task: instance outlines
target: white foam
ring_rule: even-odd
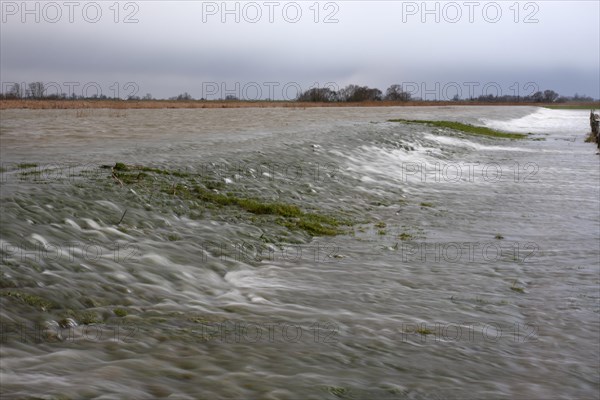
[[[154,253],[147,253],[143,255],[142,254],[141,260],[146,263],[149,262],[155,265],[160,266],[169,266],[174,264],[171,260],[161,255]]]
[[[100,225],[96,222],[91,219],[87,218],[83,218],[83,221],[85,221],[89,228],[99,230],[101,229]]]
[[[81,231],[81,227],[74,221],[72,219],[68,219],[68,218],[64,220],[64,223],[71,226],[72,227],[80,231]]]
[[[539,108],[538,110],[524,117],[506,120],[498,120],[481,118],[481,121],[484,125],[491,128],[510,132],[523,133],[567,133],[578,134],[585,133],[589,127],[589,110],[556,110],[543,108]]]
[[[41,243],[45,247],[47,248],[49,245],[47,240],[42,236],[38,234],[35,233],[31,235],[31,239],[32,239]]]
[[[227,272],[224,277],[225,281],[238,288],[245,288],[249,289],[256,288],[289,288],[287,284],[271,274],[267,273],[269,266],[265,266],[262,274],[259,274],[251,270],[240,270]]]
[[[119,213],[119,212],[122,213],[123,211],[121,208],[112,202],[104,200],[96,200],[96,203],[108,208],[110,208]]]
[[[386,149],[373,146],[363,146],[351,155],[346,156],[349,161],[346,171],[357,174],[360,180],[364,183],[371,183],[376,182],[380,185],[389,185],[394,186],[400,183],[406,178],[403,174],[403,170],[409,165],[433,165],[438,159],[428,152],[426,147],[419,146],[413,151],[407,151],[403,149]]]
[[[445,136],[441,135],[433,135],[428,133],[423,136],[430,140],[441,144],[447,146],[452,146],[464,148],[469,148],[475,150],[500,151],[510,151],[529,152],[533,152],[536,150],[531,149],[516,147],[503,146],[491,145],[486,145],[479,143],[474,142],[467,139],[462,138]]]

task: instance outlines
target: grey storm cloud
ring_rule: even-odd
[[[111,82],[138,82],[141,91],[165,98],[186,90],[198,98],[204,82],[216,82],[231,85],[258,82],[298,83],[302,88],[329,82],[342,86],[352,83],[376,86],[383,90],[392,83],[413,82],[428,89],[454,82],[462,86],[467,82],[478,82],[480,87],[495,81],[507,95],[516,82],[519,87],[533,81],[542,89],[551,88],[568,95],[576,92],[600,97],[600,60],[599,3],[590,1],[486,2],[370,2],[366,1],[314,2],[182,2],[150,1],[114,2],[78,2],[71,16],[61,1],[51,8],[40,2],[23,3],[2,1],[0,72],[2,82],[61,81],[92,81],[107,85]],[[56,9],[62,10],[61,18],[57,21]]]

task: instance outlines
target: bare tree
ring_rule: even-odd
[[[193,100],[192,96],[189,93],[185,92],[184,93],[177,95],[179,96],[170,97],[169,100],[186,101]]]
[[[189,100],[193,100],[192,96],[189,93],[185,92],[184,93],[177,96],[177,100],[187,101]]]
[[[351,99],[354,97],[355,93],[358,88],[358,86],[353,84],[351,84],[339,90],[338,95],[338,99],[341,101],[347,102],[348,101],[352,101]]]
[[[384,98],[385,100],[396,101],[409,101],[411,98],[411,94],[407,92],[404,92],[402,86],[398,84],[393,84],[386,90],[386,94]]]
[[[531,96],[531,100],[534,102],[543,102],[544,98],[543,92],[539,91],[537,92],[536,92]]]
[[[35,99],[40,99],[44,97],[44,84],[41,82],[31,82],[33,83],[29,83],[29,96]]]
[[[11,98],[18,99],[22,97],[21,87],[19,83],[14,83],[11,88],[7,94],[6,98]]]
[[[381,100],[382,92],[378,89],[374,88],[370,88],[366,86],[360,86],[351,84],[342,89],[340,89],[338,97],[339,97],[340,101],[353,102],[372,101],[376,101]]]
[[[552,90],[545,90],[544,93],[544,101],[549,102],[554,102],[559,96],[559,94]]]
[[[337,100],[337,95],[335,91],[333,91],[329,88],[313,88],[304,92],[298,96],[297,101],[312,102],[331,102]]]

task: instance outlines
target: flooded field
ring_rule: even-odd
[[[0,126],[1,158],[1,266],[0,286],[1,392],[3,398],[337,399],[553,399],[594,398],[599,392],[600,174],[595,145],[583,141],[589,129],[588,111],[513,107],[391,107],[371,108],[134,110],[2,110]],[[490,138],[422,124],[393,122],[389,119],[452,120],[527,135],[523,140]]]

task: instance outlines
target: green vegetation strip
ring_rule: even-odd
[[[347,224],[339,221],[333,217],[312,213],[306,213],[300,210],[300,208],[294,205],[283,203],[267,203],[257,199],[248,198],[244,198],[216,193],[196,185],[193,191],[195,197],[203,201],[223,206],[236,206],[250,213],[261,215],[272,215],[280,217],[276,222],[291,229],[297,228],[304,230],[312,235],[335,235],[341,232],[336,228],[342,224]]]
[[[545,108],[552,109],[583,110],[600,109],[600,103],[596,103],[598,104],[578,105],[561,104],[559,105],[550,105],[542,106]]]
[[[45,299],[39,296],[22,292],[13,291],[1,292],[0,296],[5,297],[9,297],[20,301],[32,307],[39,309],[43,311],[47,311],[50,309],[57,308],[57,305],[53,302]]]
[[[414,123],[419,124],[423,124],[442,128],[446,128],[455,130],[470,134],[480,135],[492,137],[514,139],[522,139],[527,137],[527,135],[514,133],[509,133],[483,127],[451,121],[416,120],[398,119],[392,119],[388,122]]]
[[[224,194],[211,190],[225,186],[218,182],[208,181],[204,182],[204,187],[196,184],[192,179],[186,184],[178,183],[176,186],[164,186],[162,192],[188,200],[197,199],[207,203],[223,207],[236,207],[257,215],[269,215],[277,217],[274,222],[293,230],[298,229],[303,230],[312,236],[332,236],[344,232],[338,227],[342,225],[351,226],[351,222],[343,221],[331,216],[315,213],[304,212],[296,205],[278,202],[267,202],[253,198],[238,197],[230,193]],[[113,174],[124,184],[142,184],[142,180],[151,183],[145,179],[150,172],[159,175],[171,175],[183,178],[191,178],[192,174],[157,169],[140,166],[132,166],[117,162],[113,168]]]

